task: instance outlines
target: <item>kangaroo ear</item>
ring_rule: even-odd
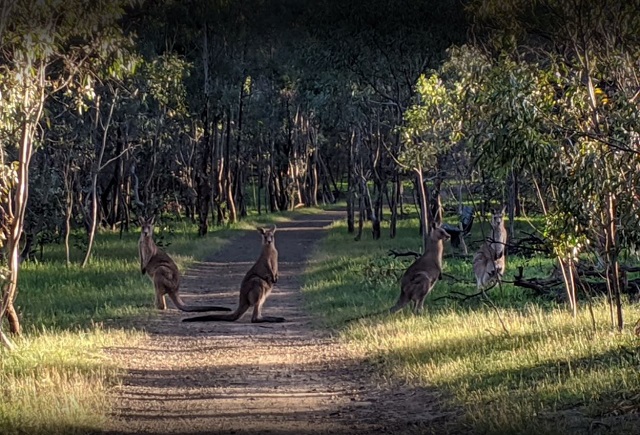
[[[140,216],[138,217],[138,221],[141,226],[145,224],[146,223],[144,217]]]
[[[264,228],[260,227],[256,227],[257,231],[264,235],[265,231]]]
[[[505,204],[502,208],[501,213],[503,215],[505,214],[506,210],[506,206]]]
[[[152,216],[148,221],[148,222],[150,225],[154,225],[155,221],[155,216]]]
[[[273,228],[271,230],[272,233],[275,233],[277,228],[275,224],[273,224]]]

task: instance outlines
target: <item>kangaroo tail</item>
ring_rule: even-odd
[[[232,322],[237,320],[249,309],[250,305],[248,302],[241,297],[240,302],[237,308],[234,312],[227,314],[221,314],[201,316],[192,317],[183,319],[182,322],[196,322],[219,321],[227,321]]]
[[[232,322],[237,320],[244,313],[237,310],[229,314],[207,315],[203,316],[199,316],[187,318],[182,319],[183,322],[197,322],[220,321],[227,321]]]
[[[231,309],[227,307],[218,306],[212,305],[214,306],[189,306],[185,305],[181,298],[178,294],[172,292],[168,294],[170,298],[178,309],[182,311],[189,312],[195,312],[218,311],[231,311]]]

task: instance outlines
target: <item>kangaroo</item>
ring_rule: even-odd
[[[245,275],[241,283],[238,307],[234,312],[228,314],[210,315],[185,318],[182,322],[213,321],[236,321],[252,306],[254,307],[251,322],[256,323],[270,322],[275,323],[284,322],[286,318],[267,316],[262,316],[262,307],[278,279],[278,252],[275,246],[275,235],[276,229],[275,224],[272,229],[256,228],[262,235],[262,251],[256,262]]]
[[[436,227],[434,226],[430,232],[429,237],[424,254],[416,259],[405,272],[401,279],[401,292],[398,301],[388,312],[393,313],[399,311],[410,302],[415,302],[414,309],[416,314],[422,313],[424,300],[433,288],[441,275],[442,269],[442,259],[444,247],[443,242],[450,239],[450,235],[440,226]]]
[[[496,285],[504,274],[506,263],[506,256],[505,247],[507,239],[507,232],[504,223],[504,215],[505,209],[504,206],[501,212],[494,211],[491,222],[491,234],[475,255],[473,261],[473,268],[477,283],[477,289],[489,289]]]
[[[180,273],[174,261],[165,252],[158,248],[153,239],[153,233],[154,217],[150,219],[140,218],[141,230],[141,234],[138,245],[139,249],[140,265],[142,274],[147,274],[154,284],[155,290],[155,302],[156,308],[162,310],[166,309],[165,295],[168,295],[178,309],[188,312],[221,311],[231,311],[230,308],[218,306],[186,306],[179,295]]]

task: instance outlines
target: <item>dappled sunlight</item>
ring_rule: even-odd
[[[595,298],[590,304],[582,301],[575,321],[565,305],[548,300],[534,300],[527,292],[506,282],[489,292],[493,305],[481,296],[464,301],[454,299],[454,292],[469,295],[477,292],[469,259],[448,256],[445,247],[444,276],[427,299],[424,313],[418,317],[407,309],[394,315],[380,314],[348,322],[363,315],[383,312],[396,301],[400,289],[398,279],[413,259],[394,259],[387,256],[388,249],[406,250],[416,244],[413,226],[399,227],[397,239],[352,241],[343,224],[336,224],[335,229],[319,250],[316,263],[309,267],[304,289],[310,309],[326,311],[328,325],[338,329],[347,344],[380,362],[383,373],[390,377],[403,379],[413,384],[434,386],[451,393],[453,403],[466,409],[465,419],[480,430],[525,432],[532,415],[548,415],[566,409],[578,408],[580,424],[601,413],[614,413],[620,391],[640,391],[640,378],[636,375],[640,362],[640,354],[631,324],[620,334],[612,332],[609,308],[603,298]],[[520,265],[524,267],[528,276],[547,276],[553,263],[550,259],[511,257],[507,260],[507,281]],[[541,422],[541,429],[556,434],[567,430],[562,415]],[[640,317],[640,305],[627,305],[624,315],[632,321]],[[480,223],[473,232],[481,231]]]
[[[118,369],[100,350],[104,347],[125,344],[134,345],[143,335],[139,333],[94,328],[76,332],[42,331],[37,335],[22,337],[16,340],[17,350],[11,353],[0,349],[0,390],[4,399],[0,403],[0,433],[10,429],[16,423],[27,433],[48,431],[52,433],[83,433],[90,429],[97,430],[104,424],[104,415],[96,413],[94,409],[108,409],[110,405],[106,397],[106,392],[116,376]],[[61,432],[56,432],[53,426],[62,426]]]

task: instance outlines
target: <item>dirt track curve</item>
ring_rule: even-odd
[[[287,323],[251,325],[249,312],[237,322],[181,323],[181,319],[189,315],[172,309],[143,325],[150,338],[137,347],[111,349],[109,354],[129,370],[122,385],[113,391],[116,407],[107,432],[111,435],[138,434],[314,434],[443,433],[441,425],[452,417],[439,409],[437,393],[427,390],[392,386],[376,377],[371,366],[355,357],[328,332],[313,327],[311,317],[304,309],[300,279],[315,245],[326,233],[326,227],[341,216],[334,211],[317,215],[300,215],[291,223],[279,224],[276,239],[279,256],[280,278],[263,310],[265,315],[285,316]],[[259,254],[260,238],[256,231],[246,231],[226,248],[195,264],[185,274],[181,291],[185,300],[192,304],[216,303],[235,308],[240,280]]]

